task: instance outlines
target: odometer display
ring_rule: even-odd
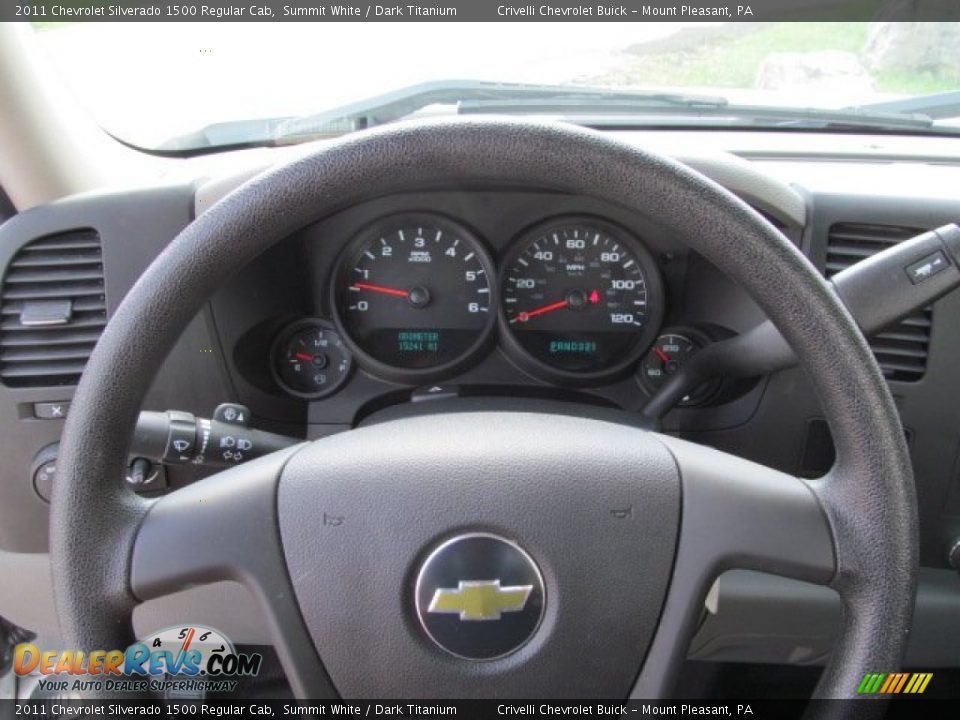
[[[549,379],[600,379],[631,367],[650,343],[663,314],[659,280],[651,256],[626,231],[601,221],[589,219],[566,219],[545,223],[522,236],[506,259],[501,276],[503,320],[508,340]]]
[[[434,376],[452,369],[470,357],[489,335],[495,320],[495,276],[491,260],[479,241],[465,228],[445,218],[431,214],[405,214],[387,218],[364,230],[349,244],[338,266],[334,292],[335,316],[361,362],[377,373],[402,380]]]

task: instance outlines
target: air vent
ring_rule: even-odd
[[[932,308],[928,306],[872,337],[870,343],[884,376],[889,380],[908,382],[916,381],[922,378],[926,369],[932,321]],[[825,274],[829,277],[857,262],[921,233],[924,229],[897,226],[845,223],[831,226],[828,236]]]
[[[100,237],[94,230],[84,229],[39,238],[21,248],[8,266],[0,292],[0,380],[9,387],[38,387],[76,384],[106,322],[106,311]]]

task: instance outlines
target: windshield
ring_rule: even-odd
[[[949,94],[960,90],[960,23],[929,23],[921,34],[908,23],[428,23],[389,24],[123,23],[37,24],[37,44],[104,129],[130,145],[153,150],[186,151],[296,141],[337,134],[415,114],[505,113],[559,117],[588,125],[816,128],[858,128],[904,132],[960,132],[960,100]]]

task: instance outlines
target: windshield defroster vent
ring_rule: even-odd
[[[7,267],[0,292],[0,379],[8,387],[38,387],[76,384],[106,323],[106,309],[100,236],[93,229],[83,229],[46,236],[32,241],[20,249]]]
[[[933,313],[929,306],[876,334],[870,340],[870,345],[885,377],[889,380],[907,382],[916,381],[922,378],[926,369]],[[853,264],[925,231],[919,228],[853,223],[838,223],[831,227],[828,234],[825,274],[830,277]]]

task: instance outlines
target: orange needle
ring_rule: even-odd
[[[525,322],[534,317],[567,307],[569,303],[567,300],[563,300],[525,312],[521,312],[509,321],[511,323],[518,322]]]
[[[355,283],[353,287],[358,289],[365,290],[401,297],[408,297],[408,292],[404,290],[392,288],[366,283]]]

